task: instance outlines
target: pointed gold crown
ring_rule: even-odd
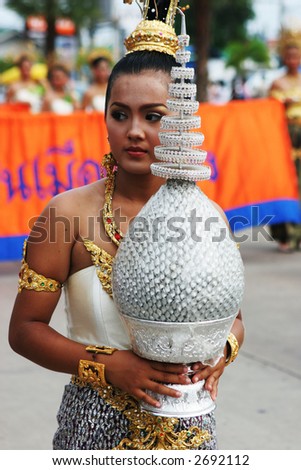
[[[280,37],[278,43],[278,48],[280,53],[283,53],[286,48],[289,47],[295,47],[301,50],[301,27],[297,28],[297,27],[286,28],[283,27],[280,33]]]
[[[178,39],[174,29],[174,22],[178,5],[180,0],[138,0],[144,7],[140,6],[143,18],[136,28],[126,39],[124,43],[129,54],[130,53],[136,51],[156,51],[165,53],[174,56],[179,47],[178,43]],[[134,0],[124,0],[124,3],[132,4]]]

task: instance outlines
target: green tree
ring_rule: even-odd
[[[99,0],[85,0],[81,2],[77,0],[8,0],[7,6],[13,9],[23,17],[26,18],[31,15],[43,15],[47,21],[48,27],[45,45],[45,53],[46,57],[53,55],[55,47],[55,38],[56,34],[55,29],[55,24],[56,18],[61,17],[69,18],[73,20],[78,31],[81,27],[85,26],[92,30],[96,22],[101,18],[101,14],[99,6]]]
[[[253,38],[240,42],[237,41],[229,43],[225,50],[226,56],[227,57],[226,62],[226,66],[233,66],[236,70],[238,75],[243,77],[246,72],[246,61],[250,59],[257,64],[268,65],[269,61],[269,54],[267,46],[260,40],[256,38]]]

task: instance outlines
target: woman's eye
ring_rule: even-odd
[[[124,112],[120,111],[113,111],[111,114],[112,118],[118,121],[125,121],[123,120],[127,119],[127,115]]]
[[[149,113],[146,115],[146,119],[150,121],[155,122],[160,121],[162,119],[163,115],[159,113]]]

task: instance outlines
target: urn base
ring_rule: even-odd
[[[209,392],[203,388],[205,381],[201,381],[194,384],[182,385],[168,384],[167,386],[182,393],[181,397],[177,398],[164,395],[160,395],[150,391],[147,391],[148,394],[161,403],[161,408],[154,407],[146,403],[141,404],[142,409],[154,415],[168,417],[185,418],[204,415],[209,413],[215,409],[215,403],[212,399]]]

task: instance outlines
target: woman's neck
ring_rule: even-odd
[[[299,77],[300,75],[299,70],[297,69],[292,69],[287,71],[287,76],[290,78],[294,78],[294,79]]]
[[[165,181],[161,178],[155,176],[150,173],[142,175],[138,174],[127,173],[121,169],[119,169],[116,176],[116,180],[115,195],[130,200],[134,202],[145,204],[153,194],[155,194]]]

